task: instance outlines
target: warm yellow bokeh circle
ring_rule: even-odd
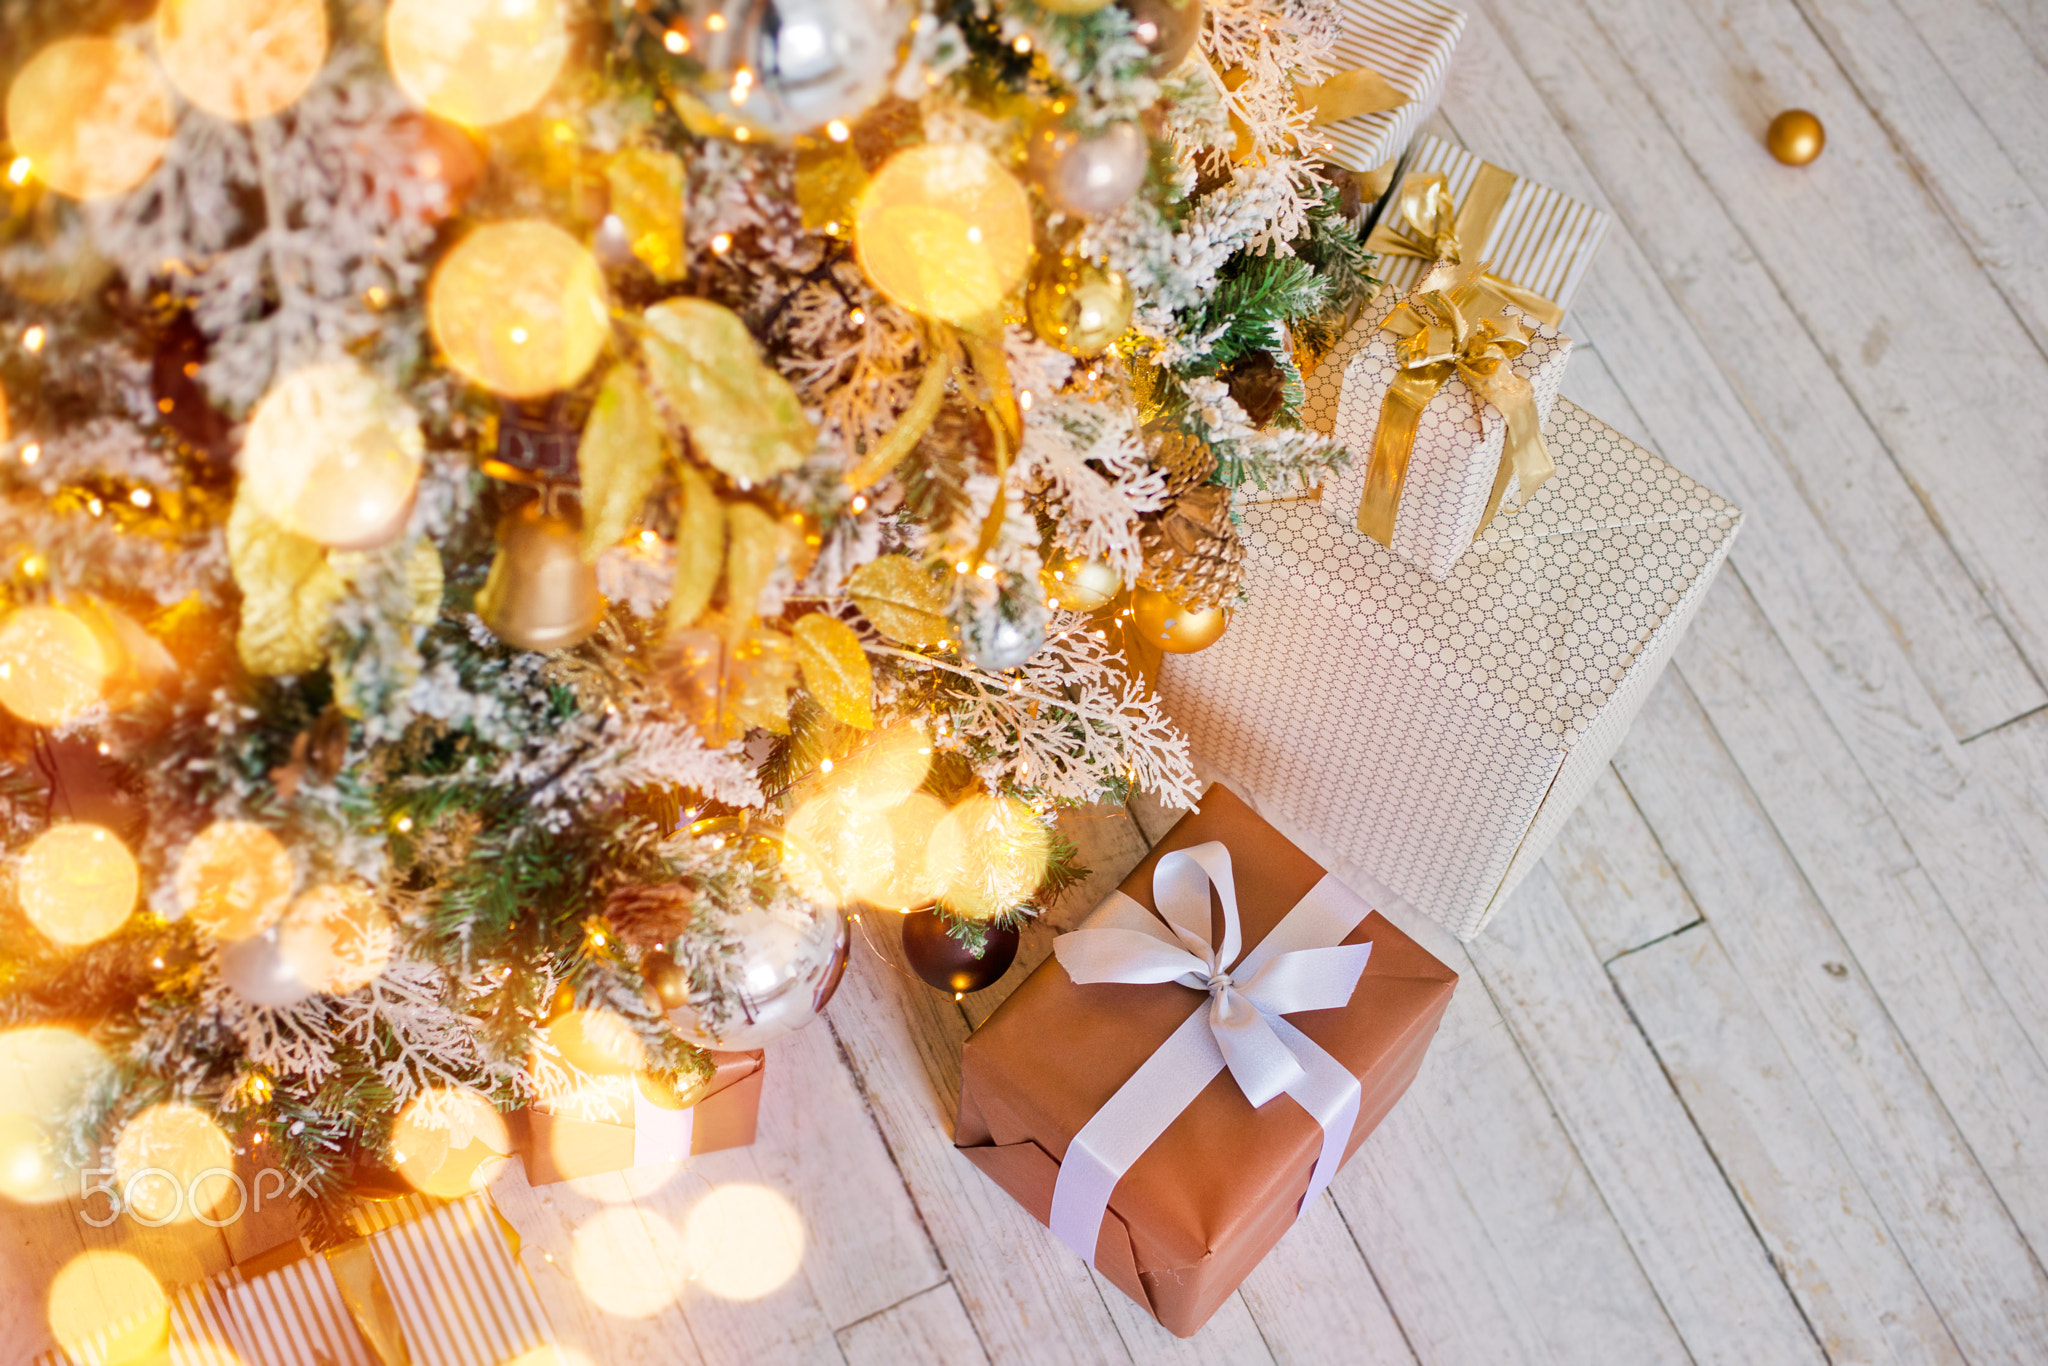
[[[25,915],[45,937],[60,945],[77,946],[92,943],[116,931],[132,914],[140,889],[140,873],[134,858],[117,836],[102,826],[83,822],[56,825],[33,840],[22,853],[16,876],[17,898]]]
[[[106,648],[85,621],[71,612],[55,607],[22,607],[0,623],[0,706],[32,725],[51,727],[71,722],[98,701],[112,666]]]
[[[236,1217],[243,1192],[234,1174],[234,1150],[226,1135],[208,1114],[183,1102],[151,1106],[122,1128],[114,1149],[114,1173],[126,1212],[145,1225]]]
[[[77,38],[53,43],[36,54],[17,74],[6,95],[7,127],[16,152],[29,160],[33,175],[56,191],[82,200],[120,195],[140,184],[162,159],[174,125],[169,95],[148,57],[130,45],[105,38]]]
[[[699,1268],[699,1282],[705,1290],[723,1299],[742,1301],[758,1300],[781,1288],[799,1271],[807,1242],[801,1217],[787,1198],[766,1186],[738,1183],[718,1187],[692,1207],[685,1224],[684,1239],[692,1264]]]
[[[115,1251],[88,1251],[73,1258],[53,1277],[48,1294],[47,1320],[55,1342],[73,1359],[101,1361],[114,1366],[143,1362],[162,1351],[168,1335],[168,1303],[165,1293],[145,1264],[132,1254]]]
[[[323,0],[160,0],[155,16],[158,56],[170,81],[194,105],[225,120],[248,121],[273,115],[291,105],[311,86],[325,60],[330,39]]]
[[[443,118],[473,127],[493,126],[528,111],[544,97],[555,80],[568,51],[568,32],[559,0],[394,0],[386,17],[386,52],[397,83],[424,108]]]
[[[489,390],[509,398],[537,398],[575,384],[593,364],[609,336],[608,298],[600,266],[590,252],[561,228],[535,219],[488,224],[470,233],[443,259],[428,288],[428,322],[435,340],[451,367]]]
[[[89,1039],[69,1029],[52,1026],[29,1026],[0,1032],[0,1196],[23,1203],[49,1203],[79,1197],[76,1175],[60,1160],[57,1136],[87,1089],[101,1081],[111,1065],[103,1051]]]
[[[203,930],[223,941],[238,941],[267,930],[283,914],[292,893],[296,871],[289,852],[266,828],[249,822],[222,819],[208,826],[185,848],[174,877],[177,900],[182,912]]]
[[[390,1154],[394,1169],[412,1188],[439,1199],[459,1199],[485,1187],[512,1150],[509,1130],[502,1115],[484,1096],[466,1089],[434,1088],[421,1093],[400,1113],[391,1133]]]
[[[418,480],[425,447],[417,414],[400,398],[351,361],[307,365],[273,384],[252,413],[241,457],[243,486],[259,508],[284,526],[323,545],[340,549],[366,549],[389,542],[403,530]]]
[[[324,884],[308,889],[293,900],[281,918],[277,951],[297,979],[318,993],[346,996],[382,975],[396,949],[396,930],[388,914],[361,888]]]
[[[881,168],[863,192],[856,211],[855,242],[861,266],[878,289],[909,310],[955,323],[974,322],[992,314],[1023,279],[1033,255],[1033,220],[1027,191],[985,149],[974,143],[941,143],[905,148]]]

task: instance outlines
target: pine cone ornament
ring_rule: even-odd
[[[1223,372],[1231,394],[1256,427],[1263,428],[1271,422],[1284,405],[1286,376],[1275,357],[1267,351],[1256,351],[1227,367]]]
[[[1229,515],[1229,489],[1206,484],[1184,493],[1159,516],[1147,518],[1140,527],[1145,564],[1139,578],[1139,586],[1166,594],[1190,611],[1207,611],[1234,599],[1242,580],[1244,552],[1239,534]]]
[[[617,940],[645,952],[652,952],[675,941],[691,924],[698,895],[693,889],[675,884],[654,886],[633,884],[617,887],[606,897],[604,916]]]
[[[1153,445],[1155,462],[1166,472],[1169,503],[1206,484],[1217,468],[1217,461],[1213,451],[1202,441],[1183,432],[1169,431],[1155,435]]]

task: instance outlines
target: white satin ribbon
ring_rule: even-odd
[[[694,1106],[678,1110],[665,1109],[648,1099],[637,1079],[633,1079],[634,1146],[633,1167],[640,1167],[684,1161],[690,1157],[693,1132]]]
[[[1059,1169],[1051,1213],[1051,1230],[1074,1251],[1092,1262],[1104,1214],[1118,1180],[1226,1066],[1255,1109],[1285,1092],[1321,1125],[1324,1141],[1302,1205],[1315,1200],[1333,1177],[1357,1118],[1362,1089],[1355,1075],[1281,1016],[1347,1005],[1370,956],[1371,944],[1341,944],[1371,908],[1327,874],[1240,963],[1241,926],[1229,853],[1223,843],[1211,842],[1166,854],[1155,867],[1154,892],[1159,918],[1122,892],[1113,892],[1081,927],[1055,941],[1055,955],[1076,984],[1176,982],[1208,993],[1207,1007],[1199,1007],[1076,1134]],[[1211,944],[1211,888],[1223,910],[1221,943]]]

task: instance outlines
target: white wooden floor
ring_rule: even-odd
[[[575,1232],[603,1206],[590,1194],[499,1186],[564,1335],[601,1363],[966,1362],[1726,1363],[2048,1362],[2048,402],[2048,3],[2037,0],[1466,0],[1474,12],[1443,103],[1442,129],[1487,157],[1614,210],[1618,225],[1575,312],[1568,394],[1751,511],[1733,560],[1607,777],[1489,934],[1471,948],[1407,925],[1465,978],[1410,1097],[1197,1340],[1176,1342],[1064,1250],[950,1148],[960,1041],[1023,973],[959,1007],[863,951],[822,1027],[773,1050],[761,1141],[637,1201],[646,1227],[680,1226],[708,1183],[763,1182],[794,1202],[807,1242],[800,1274],[766,1300],[723,1301],[699,1283],[653,1319],[609,1317],[567,1275]],[[136,1246],[171,1280],[217,1268],[249,1230],[93,1231],[45,1210],[0,1221],[0,1329],[10,1356],[37,1350],[48,1270],[81,1245]],[[1114,810],[1072,823],[1103,881],[1121,876],[1158,822]],[[1830,146],[1807,170],[1777,167],[1758,145],[1770,115],[1791,105],[1821,113]],[[1056,925],[1027,940],[1028,964],[1044,957]],[[1054,918],[1068,924],[1092,901],[1087,888]]]

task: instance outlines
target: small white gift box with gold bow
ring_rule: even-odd
[[[1318,109],[1318,130],[1328,160],[1360,176],[1369,201],[1376,198],[1389,186],[1396,161],[1418,129],[1436,109],[1452,55],[1466,22],[1462,12],[1431,0],[1341,0],[1343,29],[1327,61],[1338,75],[1318,92],[1303,91],[1304,103]]]

